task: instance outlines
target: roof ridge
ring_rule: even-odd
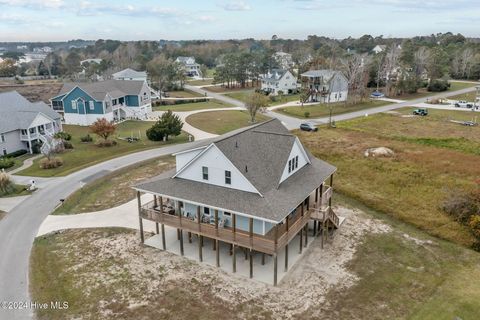
[[[223,137],[219,139],[212,142],[213,143],[217,143],[232,137],[236,136],[240,134],[248,131],[275,120],[277,120],[276,118],[272,118],[272,119],[250,126],[247,127],[242,130],[239,131],[234,133],[235,134],[228,135],[228,133]]]
[[[253,130],[253,132],[258,133],[271,134],[276,135],[287,136],[294,137],[294,135],[290,133],[283,133],[268,131],[257,130]]]

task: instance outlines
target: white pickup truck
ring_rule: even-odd
[[[473,102],[469,102],[461,100],[455,103],[455,107],[460,108],[471,108],[475,105],[474,104]]]

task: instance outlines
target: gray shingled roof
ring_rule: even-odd
[[[59,114],[42,102],[37,102],[33,103],[29,101],[17,92],[15,90],[10,92],[0,93],[0,131],[2,133],[20,129],[27,129],[40,112],[53,120],[57,120],[61,118],[60,114]]]
[[[339,71],[337,71],[329,69],[323,69],[321,70],[312,70],[302,73],[301,76],[310,77],[319,77],[330,78],[336,74],[338,73],[341,74]]]
[[[265,74],[263,78],[262,79],[266,81],[277,81],[281,79],[284,76],[287,71],[288,70],[280,69],[272,69],[269,73]]]
[[[147,73],[144,71],[138,71],[128,68],[126,69],[125,69],[113,74],[113,78],[141,78],[139,77],[145,78],[147,77]]]
[[[271,120],[221,137],[213,142],[227,157],[235,166],[257,189],[261,194],[237,190],[176,177],[172,178],[175,174],[175,169],[135,186],[136,190],[167,196],[222,209],[229,211],[251,215],[273,222],[280,222],[316,188],[337,169],[331,165],[315,158],[307,152],[311,162],[300,169],[280,184],[280,178],[287,163],[291,149],[296,138],[276,119]]]
[[[114,98],[118,98],[127,95],[139,95],[144,84],[144,81],[138,80],[127,81],[119,80],[108,80],[106,81],[102,81],[90,83],[65,83],[57,96],[67,93],[77,86],[83,90],[96,100],[101,101],[105,99],[107,93]]]

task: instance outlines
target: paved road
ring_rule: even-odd
[[[219,100],[237,107],[245,108],[245,104],[244,103],[240,101],[221,94],[208,91],[201,88],[197,86],[193,86],[185,84],[184,88],[194,92],[196,92],[202,95],[207,95],[215,99]]]
[[[206,142],[204,141],[168,146],[128,155],[101,163],[74,173],[68,176],[55,179],[55,183],[51,183],[40,189],[31,196],[8,213],[6,217],[0,221],[0,302],[5,301],[29,301],[28,280],[29,261],[32,244],[40,226],[44,220],[53,210],[61,198],[65,198],[83,185],[85,181],[108,173],[112,171],[138,162],[147,159],[169,154],[193,147]],[[31,319],[33,315],[33,310],[6,311],[0,307],[0,320],[7,319]]]
[[[347,120],[368,115],[389,111],[400,108],[416,105],[425,101],[426,97],[416,99],[398,103],[394,103],[379,107],[333,116],[332,119],[338,121]],[[266,115],[270,117],[274,117],[278,119],[290,130],[299,128],[300,124],[306,120],[297,118],[274,112],[273,110],[267,110]],[[221,94],[215,94],[194,86],[186,86],[187,89],[203,94],[206,93],[218,100],[233,104],[238,107],[245,107],[244,103]],[[444,98],[450,96],[462,94],[473,91],[475,91],[475,87],[460,89],[462,90],[444,92],[428,97],[430,99]],[[317,124],[324,124],[329,122],[329,117],[324,117],[320,118],[313,118],[307,121]]]

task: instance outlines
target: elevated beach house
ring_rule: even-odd
[[[90,125],[98,119],[105,118],[110,121],[119,121],[125,119],[146,119],[152,111],[151,104],[150,88],[145,81],[137,81],[109,80],[100,82],[86,83],[65,83],[57,96],[51,98],[52,109],[62,114],[66,124],[85,125]]]
[[[284,94],[291,94],[296,93],[298,89],[297,84],[297,79],[290,71],[283,69],[273,69],[266,74],[262,75],[261,80],[261,90],[270,95],[278,95],[279,90]]]
[[[33,153],[33,145],[43,143],[44,139],[46,135],[53,135],[57,132],[62,130],[61,115],[54,111],[47,105],[43,102],[31,102],[15,91],[10,92],[0,93],[0,155],[7,155],[13,152],[26,149],[29,153]]]
[[[162,245],[165,250],[165,225],[177,229],[180,254],[184,254],[184,237],[197,238],[199,261],[203,256],[202,249],[204,238],[212,240],[217,249],[221,243],[229,245],[232,256],[232,270],[236,271],[236,250],[240,248],[249,253],[250,277],[253,277],[253,254],[271,255],[273,259],[273,284],[277,284],[277,254],[283,250],[285,254],[285,271],[288,267],[288,245],[297,236],[300,240],[300,250],[308,241],[308,224],[313,234],[326,234],[326,229],[338,227],[339,219],[331,207],[332,184],[335,167],[312,156],[303,146],[297,137],[293,135],[276,119],[265,122],[229,133],[206,145],[174,154],[176,158],[176,168],[135,186],[137,193],[140,222],[141,239],[144,243],[143,219],[155,221],[162,231]],[[153,194],[153,201],[141,204],[141,194]],[[220,266],[218,249],[216,251],[216,264]]]
[[[183,67],[185,75],[189,77],[197,78],[201,78],[202,76],[201,69],[200,71],[200,66],[196,61],[194,57],[190,57],[180,56],[176,58],[175,62],[180,64]]]
[[[301,74],[301,85],[303,90],[307,90],[310,94],[307,102],[331,103],[345,101],[347,100],[348,92],[348,81],[341,71],[327,69],[321,70],[311,70]]]

